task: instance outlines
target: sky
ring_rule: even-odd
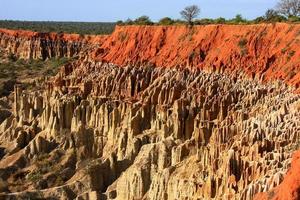
[[[186,6],[195,4],[199,6],[201,10],[200,18],[218,18],[216,17],[233,18],[236,14],[240,14],[248,19],[252,19],[257,17],[263,15],[268,8],[273,8],[279,0],[147,0],[149,1],[143,0],[1,0],[0,5],[0,19],[36,21],[79,21],[102,22],[113,22],[119,20],[125,20],[129,18],[134,19],[140,16],[145,15],[149,16],[153,21],[156,21],[163,17],[181,18],[179,12]]]

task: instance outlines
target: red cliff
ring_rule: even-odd
[[[86,48],[90,46],[102,43],[102,42],[106,36],[96,36],[92,35],[88,36],[82,36],[78,34],[41,33],[29,31],[21,30],[14,30],[0,29],[0,46],[5,49],[8,53],[12,53],[21,58],[28,59],[45,59],[55,57],[72,57],[79,54],[81,52]]]
[[[114,33],[106,39],[102,46],[94,52],[94,56],[99,60],[103,60],[120,65],[125,65],[128,63],[150,63],[161,67],[188,66],[202,68],[209,68],[223,71],[242,70],[251,75],[262,75],[264,80],[276,79],[281,80],[298,87],[300,83],[300,25],[284,24],[260,24],[258,25],[218,25],[196,26],[191,29],[184,26],[133,26],[117,27]]]

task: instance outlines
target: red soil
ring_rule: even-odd
[[[24,30],[14,30],[4,29],[0,29],[0,34],[3,33],[14,37],[31,38],[41,38],[55,40],[59,40],[57,39],[68,41],[82,41],[92,43],[102,43],[103,40],[108,36],[104,35],[88,35],[84,36],[77,34],[53,33],[54,32],[48,33],[42,33]]]
[[[117,26],[113,34],[109,36],[81,36],[77,34],[42,33],[20,30],[14,30],[0,29],[0,33],[4,33],[13,36],[26,37],[30,38],[35,37],[41,37],[45,38],[87,42],[100,44],[100,47],[90,54],[93,59],[110,62],[122,66],[129,64],[149,63],[161,67],[176,67],[174,66],[206,68],[223,71],[243,70],[251,76],[260,75],[264,81],[273,80],[281,80],[298,88],[300,84],[300,25],[292,24],[276,23],[278,24],[240,25],[216,25],[196,26],[192,29],[185,26]]]
[[[300,198],[300,150],[294,153],[292,162],[291,167],[288,172],[283,181],[280,185],[271,191],[267,193],[261,193],[256,195],[254,199],[257,200],[299,200]]]
[[[184,26],[129,26],[121,27],[117,26],[115,32],[105,40],[102,46],[93,53],[95,59],[106,61],[120,65],[125,65],[129,63],[151,63],[157,66],[164,67],[172,67],[177,66],[188,67],[211,68],[224,71],[241,69],[251,75],[260,74],[264,74],[263,80],[277,79],[296,86],[300,86],[300,25],[284,24],[277,24],[243,25],[218,25],[196,26],[192,29]]]

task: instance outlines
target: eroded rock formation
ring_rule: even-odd
[[[289,184],[284,177],[290,166],[292,152],[299,148],[300,106],[300,97],[291,85],[293,79],[275,80],[279,72],[276,66],[281,62],[276,57],[265,71],[255,70],[250,65],[247,69],[244,64],[257,61],[252,58],[245,59],[238,57],[243,62],[230,72],[226,66],[204,67],[198,66],[196,57],[187,68],[178,60],[178,66],[158,67],[159,61],[165,55],[166,64],[176,50],[170,47],[168,56],[163,53],[169,44],[171,34],[182,27],[156,28],[166,34],[165,41],[157,48],[161,51],[147,56],[149,46],[140,44],[147,41],[150,46],[155,44],[150,42],[162,36],[152,31],[153,27],[141,27],[139,32],[134,32],[137,27],[120,27],[100,45],[87,48],[79,55],[79,59],[62,67],[59,73],[51,80],[43,83],[40,90],[22,90],[19,86],[15,86],[14,97],[13,114],[7,117],[0,126],[0,171],[2,196],[9,199],[28,198],[81,199],[141,199],[162,200],[185,199],[252,199],[257,193],[275,190],[280,183]],[[224,44],[219,35],[226,26],[205,26],[204,29],[215,29],[215,39],[202,39],[198,46],[206,43],[222,48]],[[217,63],[224,58],[212,59],[211,50],[201,54],[204,60]],[[256,30],[268,30],[269,25],[248,26]],[[121,32],[127,32],[127,36],[119,36],[119,42],[113,40]],[[228,36],[229,40],[236,41],[235,36]],[[299,64],[297,58],[292,58],[295,65]],[[231,59],[236,55],[233,47]],[[123,54],[127,55],[128,60],[123,60]],[[105,47],[111,42],[111,50]],[[182,43],[181,48],[185,48],[187,43]],[[132,41],[136,41],[134,45],[129,48]],[[265,53],[261,48],[257,53]],[[274,72],[268,72],[273,66]],[[198,28],[199,35],[203,28]],[[262,78],[268,74],[270,78]],[[251,38],[252,31],[247,35]],[[275,26],[284,27],[280,24]]]
[[[156,66],[163,67],[169,67],[180,66],[184,68],[188,67],[206,69],[210,70],[214,69],[222,72],[226,71],[231,72],[236,69],[241,69],[246,72],[249,76],[261,76],[261,79],[266,81],[273,80],[281,80],[298,87],[300,86],[299,44],[300,40],[300,26],[295,24],[275,23],[277,24],[237,25],[216,25],[196,26],[191,29],[184,26],[159,26],[143,27],[139,26],[117,27],[114,33],[104,41],[102,45],[94,51],[94,57],[98,60],[104,60],[122,66],[129,63],[150,63]]]
[[[105,37],[106,36],[82,36],[75,34],[42,33],[27,31],[16,31],[4,29],[0,29],[0,46],[5,49],[9,53],[11,53],[20,58],[29,59],[42,59],[44,60],[48,58],[59,57],[72,57],[77,55],[85,49],[92,45],[100,44]]]
[[[254,199],[261,200],[268,200],[266,199],[278,200],[285,199],[296,200],[300,198],[300,181],[299,177],[300,171],[300,155],[299,151],[298,151],[293,154],[293,159],[291,165],[291,167],[288,172],[286,176],[282,182],[279,186],[267,192],[263,193],[257,194]]]

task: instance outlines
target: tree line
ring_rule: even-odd
[[[172,19],[169,17],[165,17],[161,19],[157,22],[152,22],[150,18],[144,15],[134,20],[128,19],[125,21],[118,21],[117,24],[120,25],[164,25],[187,24],[191,25],[214,24],[247,24],[278,22],[300,22],[300,0],[280,0],[277,4],[275,8],[267,10],[264,15],[251,20],[244,18],[241,14],[237,14],[234,18],[230,19],[226,19],[221,17],[214,19],[206,18],[200,19],[196,19],[200,12],[200,8],[196,5],[187,6],[187,7],[183,9],[180,13],[182,19]]]
[[[285,22],[297,23],[300,22],[300,0],[279,0],[279,1],[275,8],[267,10],[264,15],[252,20],[245,19],[241,14],[237,14],[233,19],[226,19],[222,17],[214,19],[206,18],[196,19],[200,12],[199,6],[195,5],[189,6],[180,11],[181,19],[173,19],[169,17],[165,17],[154,23],[148,16],[141,16],[134,20],[128,19],[125,21],[118,21],[115,23],[95,22],[68,22],[32,21],[22,21],[0,20],[0,28],[17,29],[15,30],[21,29],[42,32],[75,33],[84,35],[89,34],[97,35],[102,34],[111,34],[114,30],[116,24],[119,25],[178,25],[185,24],[194,25],[217,24],[251,24],[262,23]]]
[[[29,30],[39,32],[44,32],[73,33],[85,35],[86,34],[100,35],[103,34],[111,34],[114,30],[116,23],[96,22],[63,22],[41,21],[22,21],[4,20],[0,20],[0,28],[4,28],[17,30],[21,29],[25,30]]]

